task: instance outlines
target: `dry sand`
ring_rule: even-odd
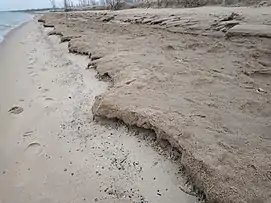
[[[46,26],[55,27],[54,31],[50,33],[60,35],[63,41],[69,41],[69,51],[86,55],[90,55],[91,61],[88,67],[97,69],[101,79],[110,79],[113,86],[96,99],[93,109],[95,116],[120,119],[128,124],[153,130],[161,140],[167,140],[182,153],[181,163],[186,174],[194,185],[206,194],[207,202],[250,202],[271,203],[271,153],[270,149],[271,95],[270,81],[271,69],[270,35],[271,25],[271,8],[243,8],[202,7],[191,9],[137,9],[114,12],[89,12],[59,13],[45,15],[42,19]]]
[[[76,56],[68,53],[67,44],[59,44],[58,37],[48,37],[44,29],[36,22],[32,21],[12,32],[0,46],[0,108],[0,203],[48,203],[119,202],[153,202],[170,203],[174,202],[197,203],[197,197],[186,194],[181,190],[190,191],[185,185],[178,165],[168,158],[179,156],[176,152],[167,150],[166,142],[162,148],[158,146],[152,133],[128,128],[117,123],[106,122],[98,123],[93,121],[91,109],[95,97],[106,91],[109,83],[98,81],[95,70],[86,70],[88,59],[82,56]]]

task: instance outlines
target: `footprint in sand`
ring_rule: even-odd
[[[29,153],[35,155],[41,155],[43,151],[41,144],[40,144],[37,142],[33,142],[29,144],[25,150],[26,153]]]
[[[23,108],[18,106],[14,106],[16,107],[12,107],[8,112],[12,114],[19,114],[23,112]]]
[[[32,71],[31,70],[28,74],[33,77],[39,76],[38,75],[36,72]]]
[[[32,135],[33,133],[33,131],[28,131],[24,133],[23,136],[23,137],[27,137]]]
[[[38,59],[34,58],[30,57],[29,60],[29,65],[33,65],[37,60]]]
[[[30,53],[34,53],[38,50],[35,48],[31,50]]]
[[[45,93],[49,91],[50,90],[46,88],[41,91],[44,93]]]

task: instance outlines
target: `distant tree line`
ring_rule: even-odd
[[[111,7],[113,7],[121,3],[122,2],[130,3],[134,3],[140,0],[63,0],[62,6],[59,7],[61,7],[65,9],[65,10],[69,10],[73,8],[80,8],[89,7],[97,5],[103,5]],[[51,4],[53,10],[56,10],[57,8],[56,1],[54,0],[49,0]]]

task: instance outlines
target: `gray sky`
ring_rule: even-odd
[[[8,10],[21,9],[38,8],[42,8],[49,7],[51,6],[50,1],[51,0],[0,0],[0,10]],[[62,3],[62,0],[55,0],[58,4],[59,6],[61,1]]]

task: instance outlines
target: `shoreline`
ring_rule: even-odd
[[[72,15],[70,30],[62,29],[61,14],[49,14],[47,20],[69,42],[59,44],[59,38],[43,36],[46,31],[35,28],[36,22],[30,21],[24,26],[30,26],[34,35],[26,39],[21,39],[10,48],[6,58],[13,57],[23,59],[18,63],[4,59],[4,67],[11,67],[7,83],[2,85],[3,99],[9,104],[23,105],[24,111],[22,115],[11,117],[8,113],[7,105],[1,105],[6,120],[19,128],[20,132],[15,129],[9,129],[7,124],[2,132],[10,143],[18,143],[20,151],[15,147],[2,154],[0,146],[0,161],[7,162],[11,165],[5,156],[14,151],[18,150],[18,157],[24,151],[28,162],[20,163],[22,174],[31,179],[24,168],[38,168],[39,180],[43,179],[44,171],[48,172],[52,184],[63,193],[55,194],[60,200],[65,193],[55,185],[53,173],[58,172],[66,193],[70,189],[67,185],[67,177],[58,171],[68,171],[81,181],[90,176],[95,184],[86,183],[81,185],[83,191],[86,184],[90,187],[101,186],[92,194],[88,194],[92,200],[97,198],[102,201],[106,198],[128,196],[123,195],[127,184],[131,185],[128,180],[120,183],[115,187],[116,178],[122,175],[122,167],[126,168],[123,178],[131,179],[137,184],[132,188],[141,192],[136,195],[146,196],[154,202],[175,202],[183,198],[185,202],[197,202],[181,193],[184,180],[178,180],[177,184],[170,181],[178,179],[179,165],[174,165],[141,145],[147,138],[156,139],[148,132],[141,141],[137,139],[137,133],[126,133],[130,130],[113,122],[116,126],[112,133],[112,127],[106,128],[92,121],[92,116],[113,119],[117,118],[130,125],[154,130],[159,141],[164,139],[181,152],[182,170],[190,177],[193,184],[206,194],[207,202],[225,202],[236,201],[245,202],[254,201],[256,196],[260,202],[268,202],[271,196],[266,192],[270,186],[269,164],[264,152],[268,152],[268,126],[269,116],[268,106],[270,88],[265,77],[266,72],[259,69],[262,77],[241,73],[235,62],[244,66],[249,62],[259,68],[258,61],[264,61],[269,64],[268,53],[264,52],[269,42],[264,39],[252,38],[259,43],[255,46],[245,38],[238,38],[246,41],[240,49],[240,44],[222,39],[215,39],[199,36],[182,35],[184,41],[179,41],[180,35],[159,31],[159,36],[150,26],[130,25],[119,26],[118,22],[132,22],[135,16],[122,16],[120,11],[115,17],[120,21],[105,23],[111,16],[93,14],[86,29],[83,14],[79,12]],[[49,162],[43,162],[40,157],[46,154],[46,158],[59,153],[59,157],[50,165],[54,170],[45,168]],[[106,85],[95,78],[96,71],[103,77],[112,79],[114,85],[108,89]],[[246,48],[250,51],[260,53],[257,59],[241,58],[250,54],[241,48]],[[108,191],[108,185],[103,183],[112,180],[111,186],[115,188],[115,192],[110,190],[109,197],[99,191]],[[77,163],[76,168],[69,169],[70,152],[74,152],[72,164]],[[90,58],[66,53],[67,49],[71,52],[89,54]],[[122,152],[110,160],[116,146]],[[18,93],[5,93],[3,87],[8,87]],[[32,163],[32,159],[41,163],[45,170]],[[78,38],[76,34],[84,30],[85,37]],[[94,165],[84,165],[89,156]],[[11,177],[0,176],[8,184]],[[47,187],[47,198],[54,198]],[[248,84],[256,85],[249,89],[241,85]],[[108,144],[114,143],[114,147],[102,148]],[[12,44],[15,40],[10,40],[16,32],[7,38]],[[36,198],[35,189],[29,193]],[[13,173],[0,167],[8,175]],[[78,135],[78,146],[73,140]],[[228,49],[234,51],[234,56],[228,53]],[[119,142],[126,146],[125,153]],[[33,184],[26,184],[28,188],[33,188]],[[153,185],[159,186],[152,192]],[[57,19],[50,18],[55,15],[59,15]],[[261,151],[255,153],[255,146]],[[143,169],[137,168],[137,161]],[[86,69],[88,63],[92,69]],[[24,176],[17,175],[18,180]],[[89,20],[89,12],[85,19]],[[44,43],[47,39],[52,43]],[[112,168],[117,167],[112,174]],[[218,64],[216,58],[221,60]],[[173,195],[173,200],[168,199]]]
[[[23,21],[16,25],[12,26],[9,30],[5,31],[4,35],[0,37],[3,39],[0,40],[0,44],[3,43],[8,36],[10,34],[26,24],[34,20],[35,16],[34,14],[28,14],[32,17],[28,20]]]
[[[124,126],[118,126],[114,123],[103,126],[93,121],[91,109],[95,98],[107,90],[108,84],[97,80],[95,70],[85,70],[89,58],[67,53],[67,43],[59,44],[59,38],[53,36],[49,38],[45,30],[34,20],[17,29],[7,38],[4,45],[0,49],[0,59],[1,63],[0,76],[1,107],[0,112],[0,189],[1,200],[5,202],[32,203],[40,202],[63,203],[74,201],[78,203],[102,201],[100,202],[159,202],[168,203],[180,201],[187,203],[198,203],[197,198],[180,190],[180,186],[186,191],[190,191],[181,175],[178,174],[179,167],[168,159],[169,155],[158,154],[151,146],[155,145],[151,134],[140,132],[132,132]],[[9,109],[15,106],[19,107],[23,110],[17,114]]]

